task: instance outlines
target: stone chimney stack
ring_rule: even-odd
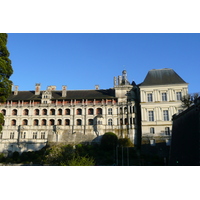
[[[35,88],[35,95],[40,95],[40,84],[38,83],[36,83]]]
[[[66,97],[67,95],[67,86],[63,85],[62,88],[62,97]]]
[[[16,86],[18,85],[14,86],[14,95],[18,95],[18,86]]]

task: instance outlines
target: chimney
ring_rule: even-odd
[[[14,95],[18,95],[18,86],[14,86]]]
[[[99,85],[95,85],[95,90],[99,90]]]
[[[118,85],[121,85],[122,83],[122,76],[118,76]]]
[[[63,84],[62,89],[62,97],[66,97],[67,95],[67,86],[64,86]]]
[[[35,95],[40,95],[40,84],[38,83],[36,83],[35,88]]]

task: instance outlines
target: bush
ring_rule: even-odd
[[[106,150],[111,150],[113,149],[117,146],[118,140],[117,134],[116,136],[115,134],[111,132],[109,132],[105,133],[102,137],[101,142],[101,147]]]

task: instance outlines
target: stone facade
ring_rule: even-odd
[[[100,90],[97,85],[95,90],[83,90],[67,91],[67,86],[62,86],[62,91],[58,91],[55,86],[50,86],[44,91],[40,91],[40,84],[36,84],[35,91],[18,91],[18,87],[15,87],[15,91],[13,93],[8,99],[6,103],[1,105],[1,110],[5,116],[5,120],[3,130],[0,136],[0,151],[10,151],[12,152],[17,151],[21,152],[26,151],[38,150],[45,146],[47,142],[60,142],[74,144],[85,142],[98,142],[102,135],[106,132],[113,132],[120,137],[129,137],[136,145],[136,129],[135,121],[136,115],[135,110],[135,104],[134,100],[135,96],[133,90],[135,86],[131,85],[126,78],[126,71],[123,71],[123,75],[118,77],[118,81],[115,81],[115,85],[113,89]]]
[[[0,152],[7,151],[12,152],[17,151],[21,152],[26,151],[38,150],[45,146],[47,142],[60,142],[74,144],[84,142],[88,143],[95,142],[99,142],[102,135],[106,132],[113,132],[119,137],[129,137],[136,147],[141,144],[141,137],[154,145],[155,139],[164,138],[168,142],[171,136],[171,116],[181,111],[181,104],[180,97],[187,94],[187,88],[188,84],[181,79],[172,69],[163,69],[161,70],[150,70],[145,79],[141,84],[137,85],[134,82],[130,84],[127,78],[127,74],[124,69],[121,76],[114,77],[114,87],[110,89],[99,89],[98,85],[95,86],[95,90],[67,90],[67,86],[62,86],[62,90],[56,90],[56,86],[50,86],[44,91],[40,91],[40,84],[36,84],[35,91],[18,91],[18,86],[16,86],[6,103],[1,105],[1,110],[5,117],[3,130],[0,134]]]

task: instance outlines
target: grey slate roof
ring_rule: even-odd
[[[149,71],[145,79],[144,80],[139,86],[143,86],[158,85],[175,84],[181,84],[186,83],[173,69],[165,68],[163,69],[154,69]]]
[[[62,91],[52,91],[52,99],[91,99],[111,99],[115,98],[115,93],[114,89],[107,89],[103,90],[71,90],[67,91],[67,95],[66,97],[62,97]],[[15,101],[20,100],[41,100],[43,91],[40,92],[40,95],[35,95],[35,91],[18,91],[18,95],[14,95],[14,93],[13,93],[9,96],[7,100],[11,100]]]

